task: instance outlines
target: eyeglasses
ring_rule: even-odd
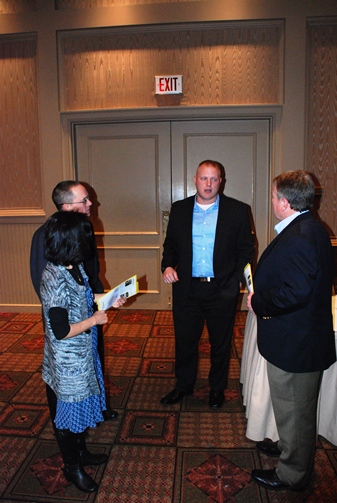
[[[66,202],[62,203],[62,205],[65,204],[82,204],[80,203],[86,204],[90,199],[90,197],[89,196],[85,197],[82,201],[74,202]]]

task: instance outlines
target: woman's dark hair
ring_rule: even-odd
[[[46,232],[44,241],[45,253],[45,258],[49,261],[57,265],[74,265],[82,262],[91,259],[94,253],[94,235],[92,225],[85,214],[77,212],[60,211],[52,215],[47,221],[45,225]]]

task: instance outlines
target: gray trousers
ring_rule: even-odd
[[[276,470],[276,474],[282,482],[289,485],[306,487],[310,481],[314,464],[315,451],[317,436],[316,426],[317,410],[317,404],[322,372],[298,373],[292,373],[286,372],[267,362],[267,370],[273,408],[279,436],[278,448],[281,452]]]

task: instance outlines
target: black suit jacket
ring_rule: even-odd
[[[250,222],[250,207],[244,203],[224,195],[220,195],[218,217],[217,221],[214,248],[213,265],[215,278],[221,289],[221,295],[232,297],[239,295],[239,284],[243,279],[243,269],[248,262],[252,263],[254,255],[254,242]],[[192,274],[192,221],[195,195],[172,204],[164,247],[162,262],[162,270],[169,266],[175,268],[179,277],[179,281],[173,284],[173,299],[175,304],[184,305],[189,292]]]
[[[336,359],[332,319],[331,301],[333,278],[333,253],[330,239],[325,229],[314,217],[310,211],[298,216],[274,239],[261,256],[254,277],[255,293],[252,297],[252,306],[257,316],[259,351],[265,359],[277,367],[288,372],[310,372],[323,370],[329,367]]]

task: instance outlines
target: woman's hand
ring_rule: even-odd
[[[84,332],[90,333],[91,328],[96,325],[102,325],[108,322],[108,317],[106,312],[102,310],[103,311],[97,311],[90,317],[80,322],[75,323],[70,325],[70,330],[68,334],[65,339],[74,337],[83,333]]]
[[[123,297],[119,297],[112,306],[112,307],[117,308],[121,307],[122,305],[126,303],[127,299],[128,298]],[[95,303],[96,302],[104,295],[106,294],[102,293],[100,294],[96,294],[94,295],[95,299]]]
[[[128,298],[123,297],[119,297],[112,306],[112,307],[117,308],[121,307],[122,305],[126,303],[127,299]]]
[[[101,311],[95,311],[92,317],[94,322],[94,325],[102,325],[108,322],[108,317],[105,311],[101,310]]]

